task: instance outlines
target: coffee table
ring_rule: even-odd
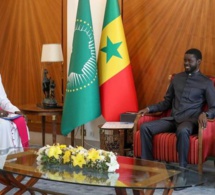
[[[164,189],[163,194],[172,194],[174,189],[187,188],[203,184],[202,176],[195,171],[181,168],[180,167],[158,162],[143,160],[130,157],[120,156],[117,157],[120,167],[116,172],[112,173],[98,172],[85,169],[77,169],[66,166],[62,166],[54,167],[52,166],[44,168],[45,170],[38,166],[36,162],[37,153],[38,148],[25,148],[24,150],[20,148],[10,148],[10,154],[8,154],[8,150],[0,150],[0,181],[5,187],[0,193],[1,195],[6,194],[15,187],[20,190],[15,194],[20,195],[27,191],[29,191],[32,195],[35,192],[39,192],[42,194],[63,194],[56,192],[51,192],[44,189],[39,189],[32,186],[40,179],[56,182],[79,184],[91,186],[95,186],[115,188],[116,194],[121,195],[126,195],[126,189],[133,189],[134,195],[147,193],[153,194],[154,190],[159,189]],[[22,181],[26,176],[28,180],[24,185]],[[72,190],[68,194],[73,190],[71,188],[67,190]]]

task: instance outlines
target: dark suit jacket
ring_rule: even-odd
[[[168,109],[172,109],[171,116],[173,117],[168,120],[174,119],[178,122],[182,122],[186,120],[191,119],[197,120],[202,111],[203,105],[208,104],[208,118],[214,118],[215,114],[215,89],[212,81],[206,76],[199,72],[188,74],[185,71],[175,75],[174,76],[169,86],[163,101],[160,102],[154,105],[149,106],[150,113],[164,111]]]

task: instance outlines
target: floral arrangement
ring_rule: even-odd
[[[92,148],[88,150],[80,146],[78,147],[74,147],[70,146],[68,147],[65,145],[56,144],[56,145],[49,146],[49,145],[43,147],[38,150],[37,155],[38,155],[37,160],[37,164],[40,165],[69,165],[70,167],[79,168],[86,168],[100,171],[101,172],[113,172],[119,168],[119,165],[116,159],[116,155],[112,152],[101,150],[102,149],[97,150],[93,148]]]
[[[119,177],[119,173],[114,172],[108,173],[110,172],[103,172],[89,171],[85,169],[74,170],[72,167],[50,167],[47,165],[40,165],[39,164],[38,169],[41,173],[43,173],[42,177],[52,179],[52,180],[65,181],[77,183],[88,184],[104,185],[111,186],[115,186],[117,182]]]

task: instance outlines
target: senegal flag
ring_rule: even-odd
[[[101,107],[103,117],[108,121],[119,121],[120,115],[121,113],[129,111],[135,112],[138,111],[138,107],[136,93],[128,51],[122,23],[122,20],[119,9],[118,0],[107,0],[105,13],[102,34],[101,38],[99,55],[98,62],[99,76]]]
[[[64,136],[71,132],[75,128],[84,124],[96,118],[101,114],[100,110],[100,106],[99,89],[97,67],[96,58],[96,54],[94,42],[94,36],[91,15],[89,0],[79,0],[74,34],[72,52],[70,60],[70,64],[67,81],[67,85],[65,99],[61,124],[61,131]]]

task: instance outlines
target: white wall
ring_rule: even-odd
[[[90,0],[91,12],[94,31],[95,45],[97,53],[97,58],[98,56],[98,51],[100,42],[100,38],[102,30],[103,21],[106,2],[106,0]],[[67,14],[68,12],[67,19],[68,23],[67,24],[67,36],[68,44],[67,42],[68,48],[67,47],[68,54],[67,52],[68,60],[67,58],[68,66],[66,67],[69,67],[70,58],[72,49],[72,44],[76,17],[78,2],[78,0],[68,0],[68,7]],[[98,125],[104,123],[105,121],[102,116],[97,119],[86,124],[85,127],[87,135],[86,134],[85,140],[92,140],[99,141],[99,132]],[[75,134],[75,138],[80,138],[80,130],[76,128]]]

